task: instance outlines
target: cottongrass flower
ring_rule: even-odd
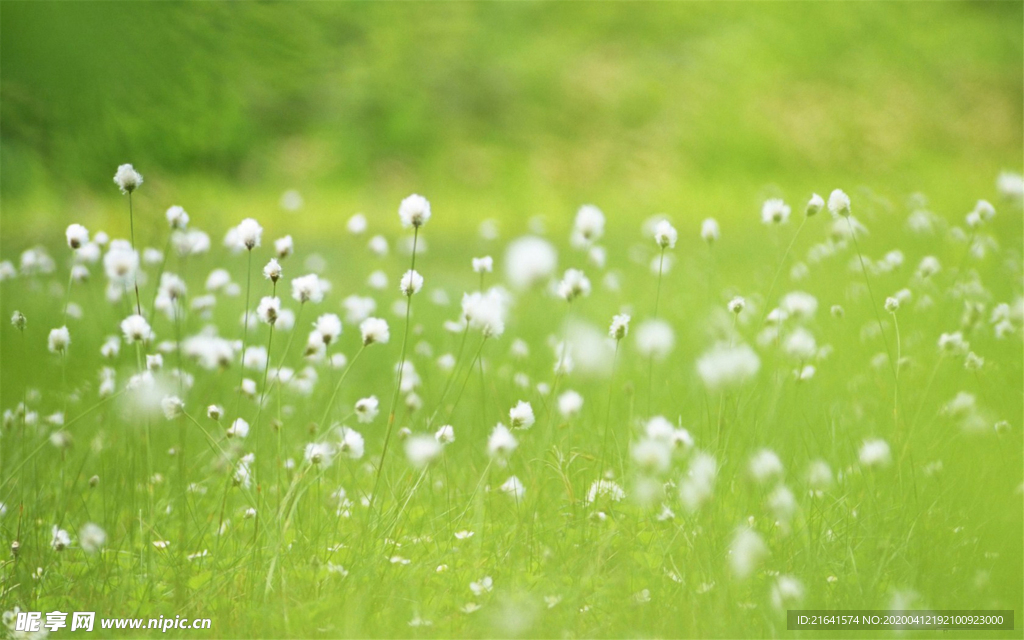
[[[823,460],[815,460],[810,463],[807,473],[807,483],[811,491],[812,495],[819,496],[832,487],[834,480],[832,471],[828,463]]]
[[[265,278],[275,283],[279,280],[282,274],[282,268],[277,259],[275,258],[271,258],[263,269],[263,274]]]
[[[746,302],[744,298],[739,296],[735,296],[727,303],[727,307],[729,311],[735,315],[740,314],[744,309],[746,305]]]
[[[284,259],[291,255],[294,251],[294,241],[290,234],[274,240],[274,248],[278,258]]]
[[[849,197],[845,192],[840,189],[834,189],[831,193],[828,199],[827,207],[832,215],[836,216],[849,217],[851,214],[851,202]]]
[[[673,349],[675,344],[675,336],[672,328],[667,321],[656,319],[648,319],[641,323],[637,328],[635,335],[637,350],[641,356],[658,360],[664,360]]]
[[[751,347],[744,344],[734,345],[720,343],[704,354],[697,360],[697,371],[705,386],[712,391],[720,391],[740,385],[749,381],[756,376],[760,368],[760,359]]]
[[[364,320],[360,325],[360,329],[363,345],[368,346],[375,343],[384,344],[388,342],[390,337],[388,323],[384,320],[379,318],[371,317]]]
[[[584,401],[583,397],[578,392],[569,390],[562,393],[558,398],[558,409],[563,418],[568,419],[578,415],[582,409]]]
[[[449,444],[455,441],[455,436],[453,427],[450,425],[444,425],[435,432],[434,436],[437,441],[443,445]]]
[[[890,296],[886,298],[884,305],[886,311],[892,314],[896,313],[900,306],[900,302],[898,298]]]
[[[729,549],[729,564],[733,574],[738,580],[744,580],[750,577],[768,554],[768,548],[760,535],[749,528],[741,528],[734,536]]]
[[[788,220],[792,209],[780,199],[769,199],[762,204],[761,216],[763,224],[785,224]]]
[[[470,583],[470,589],[474,595],[478,597],[493,590],[493,581],[490,576],[486,576],[481,579]]]
[[[207,415],[211,420],[219,421],[224,414],[224,410],[222,406],[213,404],[207,407]]]
[[[308,443],[304,450],[304,459],[309,465],[325,468],[331,465],[334,453],[334,448],[329,443]]]
[[[582,271],[570,268],[564,272],[563,278],[559,283],[557,289],[559,296],[571,303],[577,298],[589,296],[591,289],[591,284],[589,280]]]
[[[48,336],[48,348],[51,353],[65,353],[71,343],[70,332],[66,326],[62,326],[51,330]]]
[[[118,167],[113,180],[123,194],[130,194],[143,184],[143,176],[136,171],[131,164],[123,164]]]
[[[410,297],[420,291],[424,283],[424,280],[421,274],[414,270],[408,270],[403,275],[400,281],[400,290],[404,296]]]
[[[106,542],[106,532],[99,526],[93,523],[87,523],[78,531],[79,543],[80,547],[89,554],[95,553],[102,549]]]
[[[161,408],[167,420],[173,420],[184,414],[184,402],[177,396],[166,396],[161,402]]]
[[[510,424],[513,429],[529,429],[535,422],[535,417],[533,409],[530,403],[525,401],[518,401],[516,405],[510,409],[509,413],[510,419]]]
[[[575,219],[572,239],[574,246],[581,247],[587,246],[599,240],[604,235],[605,217],[599,208],[590,204],[585,204],[578,209]]]
[[[68,226],[66,230],[66,240],[69,247],[73,250],[77,250],[89,242],[89,233],[87,229],[80,224],[75,223]]]
[[[20,311],[17,310],[13,312],[11,319],[11,323],[17,330],[22,331],[24,330],[27,324],[27,319],[25,315]]]
[[[353,214],[346,223],[346,228],[348,232],[354,235],[359,235],[366,232],[368,225],[366,216],[362,213]]]
[[[166,219],[169,225],[172,230],[184,230],[188,225],[191,219],[185,209],[180,206],[175,205],[168,208],[165,213]]]
[[[556,251],[548,241],[535,236],[525,236],[515,240],[509,244],[506,250],[505,259],[506,278],[510,284],[518,289],[524,289],[548,281],[556,269],[558,259]]]
[[[241,221],[237,228],[237,237],[238,241],[245,249],[250,250],[260,246],[263,229],[255,219],[251,218],[246,218]]]
[[[684,507],[692,513],[696,511],[703,505],[710,500],[713,495],[715,482],[717,477],[717,463],[714,457],[705,453],[698,453],[693,456],[686,476],[679,485],[679,497]]]
[[[782,348],[786,355],[795,360],[802,362],[807,361],[814,357],[817,351],[817,345],[814,336],[807,330],[802,327],[798,327],[788,334],[782,344]]]
[[[619,484],[613,481],[602,478],[594,481],[588,490],[586,497],[586,504],[592,504],[597,500],[601,498],[605,498],[612,502],[621,502],[626,496],[625,492]]]
[[[712,218],[706,218],[701,225],[701,238],[710,246],[719,240],[720,236],[720,226],[716,219]]]
[[[797,318],[806,319],[812,318],[816,313],[818,306],[817,298],[811,294],[801,291],[793,291],[784,295],[780,303],[780,308],[789,315]]]
[[[807,218],[812,217],[818,214],[826,205],[824,199],[816,193],[814,193],[806,205],[805,212]]]
[[[776,453],[768,449],[762,449],[757,452],[751,457],[748,467],[751,477],[759,484],[765,484],[771,480],[781,477],[783,470],[783,466]]]
[[[442,449],[442,445],[435,437],[428,435],[418,434],[413,435],[406,439],[404,447],[406,455],[411,465],[416,468],[424,468],[432,462],[441,454]]]
[[[297,302],[302,303],[310,302],[317,303],[322,302],[324,295],[323,287],[320,278],[315,274],[310,273],[304,276],[293,278],[291,282],[292,296]]]
[[[613,318],[609,328],[609,337],[617,341],[621,340],[628,335],[629,329],[629,325],[631,318],[629,314],[616,314]]]
[[[315,330],[322,340],[324,345],[328,346],[333,342],[341,335],[343,328],[340,318],[335,314],[323,314],[317,318],[314,324]]]
[[[647,473],[664,473],[671,466],[671,449],[664,440],[648,437],[640,440],[631,446],[631,456],[638,467]]]
[[[497,287],[493,287],[485,292],[465,293],[462,300],[462,314],[469,327],[480,331],[486,337],[498,337],[504,333],[509,301],[507,292]]]
[[[237,418],[226,431],[225,434],[228,438],[233,438],[244,439],[249,435],[250,427],[249,423],[242,418]]]
[[[66,530],[62,529],[57,525],[53,525],[50,545],[53,550],[60,552],[70,546],[71,542],[70,536]]]
[[[885,440],[879,439],[871,439],[865,441],[860,448],[858,457],[861,464],[870,468],[883,467],[888,466],[891,462],[891,453],[889,445]]]
[[[399,208],[398,213],[402,227],[417,229],[427,223],[431,216],[431,207],[429,201],[423,196],[416,194],[412,194],[401,201]]]
[[[473,271],[480,274],[493,272],[493,259],[490,255],[477,258],[472,258],[472,267]]]
[[[654,226],[654,238],[657,245],[662,249],[674,249],[678,238],[678,232],[668,220],[662,219]]]
[[[354,411],[359,422],[364,424],[372,422],[377,416],[379,412],[379,402],[376,396],[370,396],[358,400],[354,406]]]
[[[524,486],[517,476],[512,475],[498,488],[501,492],[515,499],[517,503],[521,501],[525,494],[525,488]]]
[[[801,582],[793,576],[785,575],[780,575],[775,581],[771,589],[771,601],[773,606],[777,611],[782,612],[792,609],[798,608],[804,597],[804,588]]]
[[[274,325],[277,321],[281,312],[281,302],[279,298],[267,296],[262,298],[257,308],[257,316],[259,320],[269,325]]]
[[[129,344],[150,342],[156,337],[151,329],[149,324],[144,317],[138,314],[133,314],[122,321],[120,327],[125,339]]]
[[[361,433],[350,428],[342,426],[337,432],[339,443],[338,450],[348,458],[357,460],[362,458],[365,452],[365,441]]]
[[[518,446],[518,442],[514,436],[504,424],[498,423],[492,431],[488,439],[487,447],[488,455],[493,459],[502,460],[506,460]]]

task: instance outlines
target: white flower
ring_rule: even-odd
[[[790,207],[784,203],[781,199],[769,199],[763,204],[761,214],[763,224],[783,224],[787,222],[791,211]]]
[[[742,312],[746,304],[745,299],[739,296],[734,297],[728,302],[727,307],[730,312],[734,314],[738,314]]]
[[[809,360],[815,355],[817,348],[815,339],[811,333],[802,327],[798,327],[789,333],[786,337],[782,346],[784,351],[789,357],[802,362]]]
[[[884,305],[885,310],[890,313],[895,313],[899,309],[900,305],[900,301],[895,297],[890,296],[886,298]]]
[[[575,246],[583,246],[595,242],[603,236],[605,223],[605,218],[600,209],[593,205],[587,204],[580,207],[575,218],[574,226]]]
[[[266,279],[276,283],[282,274],[282,269],[277,259],[271,258],[263,269],[263,274]]]
[[[663,360],[673,349],[675,342],[674,332],[669,324],[663,320],[657,319],[650,319],[641,323],[635,332],[637,349],[642,357]]]
[[[62,353],[66,351],[71,342],[69,330],[65,325],[51,330],[48,337],[48,348],[51,353]]]
[[[435,432],[435,439],[440,443],[444,445],[452,443],[455,439],[454,430],[451,425],[444,425]]]
[[[749,462],[749,470],[751,475],[756,482],[763,484],[772,479],[781,476],[783,472],[783,466],[777,455],[772,451],[768,449],[762,449],[755,453],[751,458]]]
[[[825,201],[821,196],[816,193],[811,197],[806,206],[805,211],[807,217],[811,217],[819,213],[825,206]]]
[[[134,282],[135,274],[139,266],[139,256],[128,241],[118,239],[111,242],[106,254],[103,259],[105,272],[109,280],[126,286]]]
[[[342,305],[345,310],[345,317],[347,321],[352,324],[357,324],[371,315],[376,309],[376,302],[373,298],[356,295],[351,295],[342,300]]]
[[[313,273],[295,278],[291,280],[292,296],[297,302],[303,303],[308,302],[319,303],[323,300],[324,294],[321,282],[317,275]]]
[[[278,258],[284,259],[293,253],[294,249],[294,242],[290,234],[274,240],[275,253],[276,252]]]
[[[530,403],[523,401],[518,401],[516,405],[509,410],[511,428],[529,429],[535,422],[534,412]]]
[[[417,468],[422,468],[428,465],[440,455],[442,448],[442,444],[434,437],[427,435],[417,434],[406,439],[405,444],[405,453],[411,465]]]
[[[493,258],[490,256],[483,256],[485,257],[473,258],[472,261],[472,267],[474,272],[479,273],[490,273],[493,269]]]
[[[768,553],[768,549],[760,535],[749,529],[743,528],[735,534],[729,549],[729,562],[733,573],[736,578],[743,580],[749,577]]]
[[[470,327],[481,331],[485,337],[498,337],[504,332],[508,303],[508,294],[502,289],[495,287],[483,292],[465,293],[462,300],[462,310],[464,318]]]
[[[879,439],[872,439],[864,442],[859,452],[859,459],[862,465],[869,467],[881,467],[888,466],[891,462],[891,454],[889,445],[885,440]]]
[[[843,191],[839,189],[835,189],[830,194],[827,205],[830,212],[836,216],[850,216],[851,212],[851,202],[849,196]]]
[[[190,218],[187,212],[180,206],[175,205],[168,208],[165,215],[170,228],[176,230],[183,230],[189,225]]]
[[[578,297],[585,297],[589,295],[591,291],[591,284],[582,271],[570,268],[566,270],[563,277],[558,286],[558,294],[567,301],[571,302]]]
[[[92,554],[100,550],[104,545],[106,541],[106,533],[101,527],[93,523],[86,523],[79,531],[79,543],[81,548],[88,553]]]
[[[361,459],[365,451],[365,442],[363,437],[359,432],[347,427],[342,427],[338,430],[339,442],[339,450],[348,457],[352,459]]]
[[[246,218],[237,226],[237,236],[238,240],[246,249],[251,250],[256,247],[260,247],[261,238],[263,229],[256,220],[250,218]]]
[[[376,396],[371,396],[360,399],[355,403],[354,408],[357,418],[360,423],[370,423],[375,419],[379,412],[379,402]]]
[[[628,314],[618,314],[613,317],[609,330],[609,336],[617,341],[622,339],[628,335],[629,325],[631,318]]]
[[[582,409],[584,400],[580,394],[572,390],[567,390],[558,397],[558,408],[561,415],[567,419],[579,414]]]
[[[541,238],[533,236],[525,236],[512,241],[506,250],[505,261],[506,278],[511,285],[519,289],[524,289],[547,281],[553,274],[557,265],[557,253],[550,243]]]
[[[329,443],[308,443],[304,450],[304,458],[306,462],[312,465],[326,467],[330,465],[334,454],[334,448]]]
[[[713,457],[705,453],[696,453],[691,461],[687,475],[680,484],[679,491],[680,501],[692,513],[698,509],[712,497],[717,473],[717,463]]]
[[[324,314],[319,316],[314,324],[315,330],[320,336],[323,341],[324,345],[329,345],[341,335],[343,329],[341,319],[335,314]]]
[[[207,409],[207,413],[208,417],[214,420],[219,420],[223,416],[224,412],[223,406],[215,405],[209,405]]]
[[[57,525],[53,525],[52,530],[51,547],[56,551],[61,551],[70,546],[71,540],[67,531],[60,529]]]
[[[827,490],[833,485],[833,473],[828,463],[823,460],[815,460],[810,463],[807,474],[807,482],[809,486],[813,491],[820,492]]]
[[[389,329],[386,320],[371,317],[364,320],[360,325],[363,345],[366,346],[376,343],[385,344],[389,341]]]
[[[409,297],[419,292],[422,288],[424,281],[423,277],[416,270],[410,270],[404,273],[400,281],[400,290],[405,296]]]
[[[351,216],[347,222],[346,227],[349,232],[354,235],[358,235],[364,233],[367,229],[367,221],[366,216],[362,213],[357,213]]]
[[[120,327],[124,335],[125,339],[129,344],[143,342],[148,342],[154,339],[154,335],[148,323],[144,317],[137,314],[133,314],[121,322]]]
[[[413,194],[402,200],[398,212],[400,220],[403,226],[407,228],[411,227],[416,228],[423,226],[431,218],[431,209],[429,201],[421,195]]]
[[[715,218],[707,218],[702,222],[701,231],[701,238],[709,245],[714,244],[720,237],[720,229],[719,224]]]
[[[518,444],[517,440],[505,425],[498,423],[492,431],[487,444],[488,453],[492,458],[505,459],[517,448]]]
[[[66,238],[68,245],[71,249],[76,250],[89,243],[89,233],[87,229],[80,224],[75,223],[68,226],[66,230]]]
[[[517,502],[521,501],[525,493],[525,488],[517,476],[511,476],[499,487],[500,491],[514,498]]]
[[[661,473],[667,470],[671,463],[671,449],[663,439],[643,438],[631,446],[631,454],[634,461],[641,469],[647,472]]]
[[[998,191],[1002,197],[1008,200],[1012,200],[1019,204],[1024,200],[1024,176],[1010,172],[1001,172],[997,179],[996,186]]]
[[[493,590],[493,580],[489,575],[480,580],[470,583],[470,589],[474,595],[478,597]]]
[[[755,352],[746,344],[732,345],[720,343],[704,354],[697,361],[697,371],[705,385],[710,391],[716,391],[741,384],[753,378],[760,369],[760,360]]]
[[[241,418],[237,418],[226,431],[227,437],[243,439],[247,437],[250,430],[250,426],[247,421]]]
[[[123,194],[130,194],[140,186],[143,182],[143,176],[136,171],[131,164],[123,164],[118,167],[116,174],[113,179]]]
[[[184,408],[184,403],[178,396],[165,396],[161,402],[161,408],[167,420],[172,420],[182,415]]]
[[[655,224],[654,231],[654,238],[657,245],[663,249],[669,248],[670,249],[675,247],[678,237],[678,232],[668,220],[662,219]]]
[[[586,499],[587,504],[591,504],[599,498],[604,497],[608,498],[611,502],[619,502],[625,498],[625,492],[616,482],[604,479],[600,479],[593,482],[588,491]]]
[[[279,298],[266,296],[262,298],[257,309],[257,315],[262,322],[271,325],[275,324],[281,312],[281,303]]]
[[[776,580],[771,590],[771,599],[773,607],[780,612],[792,609],[797,609],[804,596],[804,588],[800,581],[793,576],[785,575],[781,575]]]

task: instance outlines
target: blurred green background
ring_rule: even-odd
[[[999,170],[1021,171],[1024,76],[1021,2],[517,3],[265,3],[19,2],[0,3],[0,150],[4,244],[37,240],[67,223],[69,206],[81,221],[117,230],[126,222],[111,178],[118,163],[133,162],[148,179],[141,205],[160,210],[182,203],[200,224],[212,217],[275,216],[281,192],[294,187],[305,196],[305,215],[290,219],[290,227],[311,230],[359,210],[391,220],[398,199],[415,190],[434,200],[438,223],[455,229],[489,215],[515,222],[537,212],[568,218],[580,203],[594,201],[607,211],[612,226],[664,211],[687,220],[713,216],[756,220],[760,200],[771,192],[802,201],[810,192],[867,185],[894,198],[923,190],[957,218],[991,192]]]

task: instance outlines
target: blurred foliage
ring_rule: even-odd
[[[2,2],[0,32],[2,111],[0,146],[6,203],[45,184],[49,190],[104,189],[118,163],[132,161],[148,175],[198,177],[242,187],[349,186],[406,192],[436,183],[467,192],[487,190],[526,204],[537,185],[552,185],[571,201],[583,202],[614,188],[642,200],[652,193],[680,196],[678,184],[844,179],[910,190],[945,181],[951,172],[988,186],[1000,168],[1020,168],[1022,128],[1022,6],[1020,2],[926,3],[247,3]]]

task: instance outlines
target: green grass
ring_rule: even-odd
[[[274,332],[272,362],[317,372],[310,396],[270,384],[265,407],[238,395],[239,359],[214,372],[183,361],[195,384],[180,391],[188,416],[170,420],[132,408],[121,390],[137,368],[135,348],[126,344],[111,362],[100,358],[99,346],[133,307],[133,293],[116,304],[105,303],[102,266],[69,291],[84,317],[67,320],[73,341],[65,359],[46,352],[47,333],[62,322],[69,254],[54,228],[45,237],[59,268],[50,276],[22,277],[0,283],[4,317],[19,309],[29,318],[23,334],[7,323],[0,329],[4,410],[26,399],[40,421],[26,426],[16,416],[3,427],[0,532],[6,544],[18,539],[20,554],[3,562],[0,592],[6,609],[92,611],[103,617],[212,617],[212,630],[172,632],[187,637],[773,636],[785,633],[785,616],[772,605],[771,590],[779,573],[802,583],[804,608],[933,607],[1022,609],[1021,439],[1020,204],[998,201],[999,215],[971,240],[990,249],[982,260],[951,229],[963,225],[960,215],[944,215],[935,234],[919,236],[906,229],[907,207],[853,191],[854,212],[871,230],[858,241],[869,266],[896,248],[906,257],[901,269],[869,273],[870,295],[853,244],[841,242],[833,255],[815,264],[806,257],[838,224],[825,212],[803,224],[800,200],[788,226],[764,227],[756,206],[723,221],[723,238],[709,249],[686,219],[660,294],[659,316],[673,325],[677,344],[668,359],[652,364],[636,352],[637,323],[652,317],[658,280],[649,267],[658,250],[635,217],[609,213],[606,268],[597,268],[566,242],[572,208],[548,216],[561,267],[582,267],[595,287],[570,306],[541,289],[516,293],[505,334],[495,340],[444,331],[442,321],[458,319],[460,295],[480,285],[469,258],[492,253],[498,265],[485,286],[503,281],[504,245],[522,230],[508,218],[502,239],[486,241],[472,232],[473,207],[438,204],[421,235],[427,246],[415,262],[428,284],[413,300],[407,356],[421,377],[418,411],[399,403],[393,428],[431,433],[442,423],[454,424],[456,439],[422,474],[407,463],[401,442],[393,437],[371,511],[359,501],[374,486],[406,323],[393,304],[408,255],[376,258],[336,220],[325,236],[300,214],[267,216],[263,246],[253,251],[252,306],[273,287],[259,275],[277,233],[295,227],[298,251],[287,259],[277,293],[296,311],[286,285],[313,252],[323,255],[333,287],[323,303],[302,311],[298,329]],[[233,204],[212,198],[191,209],[193,224],[214,236],[211,254],[166,262],[197,298],[212,267],[225,267],[242,287],[239,297],[220,296],[210,321],[185,311],[180,335],[191,336],[210,323],[224,336],[241,340],[247,258],[219,247],[225,226],[204,210]],[[646,475],[629,456],[648,418],[657,414],[683,426],[719,466],[713,497],[693,514],[677,498],[695,452],[676,452],[666,472]],[[308,323],[352,293],[372,296],[391,327],[391,342],[360,349],[359,329],[350,323],[330,352],[347,355],[349,371],[303,357]],[[777,342],[757,343],[762,314],[793,289],[817,296],[814,318],[787,321],[785,333],[803,324],[828,351],[815,357],[816,376],[799,383]],[[612,377],[586,357],[599,348],[584,342],[575,371],[555,379],[553,345],[564,336],[606,331],[613,313],[632,313],[632,334],[620,343]],[[752,381],[719,394],[704,388],[694,362],[720,340],[755,345],[762,367]],[[320,470],[303,462],[303,447],[335,422],[357,428],[366,439],[366,456]],[[538,423],[515,434],[520,444],[505,467],[488,460],[486,438],[519,399],[532,402]],[[757,531],[769,550],[749,579],[729,571],[729,544],[741,526]],[[163,246],[162,215],[147,194],[167,187],[152,175],[135,198],[140,245]],[[895,354],[894,318],[880,307],[885,298],[906,286],[912,294],[897,313],[900,341],[899,398],[878,322]],[[986,364],[977,372],[965,370],[963,356],[940,356],[939,334],[960,330]],[[159,313],[151,320],[158,339],[139,351],[152,354],[163,343],[165,372],[178,366],[175,324]],[[748,459],[761,448],[774,449],[785,467],[782,477],[760,486],[750,478]],[[577,391],[585,398],[581,415],[565,420],[536,386],[540,383]],[[870,469],[857,461],[861,444],[880,437],[891,445],[892,464]],[[626,500],[586,502],[589,486],[605,472],[624,488]],[[830,464],[836,483],[817,497],[810,495],[805,471],[818,458]],[[239,456],[257,449],[256,482],[246,491],[230,479]],[[787,523],[767,506],[776,483],[791,488],[798,506]],[[997,340],[988,316],[1001,301],[1016,308],[1012,335]],[[89,521],[108,532],[102,553],[80,549],[75,533]],[[355,422],[353,402],[372,393],[381,400],[381,413],[371,425]],[[370,233],[383,232],[394,245],[403,235],[391,214],[372,216]],[[100,366],[117,369],[117,392],[111,399],[97,396]],[[977,406],[956,417],[944,409],[960,391],[975,395]],[[646,506],[637,501],[645,476],[664,488],[665,496]],[[913,275],[924,255],[938,256],[943,270],[926,281]],[[54,523],[70,531],[74,544],[58,553],[48,544]],[[238,416],[254,426],[247,440],[226,439],[225,428]],[[497,489],[511,474],[521,478],[526,493],[520,502]],[[734,294],[749,300],[734,330],[724,305]],[[461,354],[448,394],[449,376],[435,362],[444,353]],[[159,266],[150,265],[140,298],[148,308]],[[379,268],[390,278],[384,291],[369,290],[365,279]],[[246,334],[248,345],[268,345],[269,329],[264,324]],[[342,518],[331,495],[341,486],[353,503]],[[985,309],[976,322],[963,319],[965,296]],[[57,430],[70,433],[72,446],[61,450],[48,441]],[[955,632],[954,637],[1017,637],[1016,632]],[[469,584],[491,576],[494,591],[475,596]],[[807,278],[794,282],[789,269],[799,261],[810,266]],[[204,415],[213,402],[227,410],[219,425]],[[531,348],[523,360],[509,355],[516,338]],[[434,305],[430,291],[445,290],[453,304]],[[65,426],[48,425],[44,416],[64,411]],[[605,273],[619,276],[620,290],[604,287]],[[261,368],[246,372],[263,390]],[[841,320],[829,315],[832,304],[845,308]],[[517,387],[516,374],[529,376],[528,388]],[[327,400],[341,386],[326,422]]]

